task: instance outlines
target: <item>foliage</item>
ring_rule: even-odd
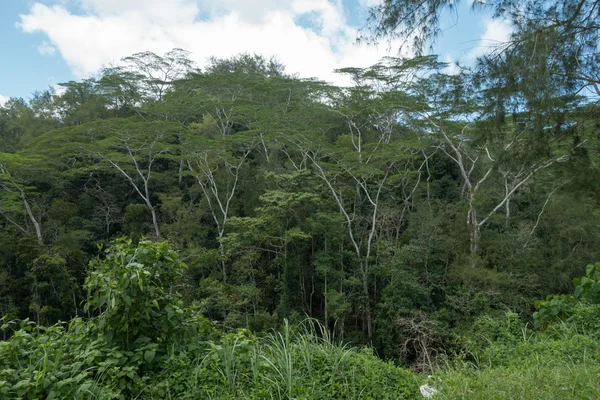
[[[272,398],[281,399],[301,398],[312,399],[379,398],[397,398],[408,399],[417,398],[418,377],[407,371],[381,361],[367,349],[360,350],[342,345],[329,334],[324,326],[312,320],[307,320],[297,327],[291,327],[286,321],[280,331],[273,332],[262,338],[256,338],[247,331],[243,330],[223,336],[219,342],[211,344],[211,350],[199,366],[198,376],[203,386],[200,397],[229,398],[238,397],[252,399]]]
[[[533,331],[518,321],[512,313],[495,317],[486,317],[478,327],[493,326],[488,337],[483,329],[476,329],[468,352],[442,367],[436,374],[435,384],[440,390],[440,394],[435,398],[450,399],[468,398],[481,399],[490,399],[499,397],[519,399],[527,397],[534,399],[556,398],[560,399],[593,398],[598,396],[600,389],[593,377],[600,369],[600,349],[596,340],[597,330],[584,332],[578,318],[563,322],[555,323],[552,328],[544,332]],[[578,314],[584,315],[587,311],[579,311]],[[506,321],[514,321],[506,325]]]
[[[600,263],[586,265],[586,275],[580,278],[575,278],[573,282],[575,286],[575,296],[586,301],[596,304],[600,304]]]
[[[600,278],[600,263],[586,265],[586,276],[575,278],[573,282],[575,290],[573,295],[550,295],[543,301],[537,301],[535,304],[538,310],[534,315],[534,324],[537,328],[546,327],[550,324],[559,321],[566,321],[575,323],[576,325],[590,334],[594,334],[597,330],[598,326],[595,322],[600,303],[600,285],[598,282]]]
[[[96,315],[86,320],[75,318],[68,324],[58,324],[47,329],[26,320],[16,325],[12,322],[4,324],[2,329],[14,332],[9,340],[1,343],[0,353],[3,364],[0,379],[0,389],[6,397],[33,398],[89,398],[96,395],[102,398],[124,398],[140,391],[151,376],[152,371],[161,371],[161,364],[178,351],[202,348],[198,341],[210,331],[208,323],[193,310],[184,307],[179,294],[172,290],[185,267],[166,243],[141,242],[136,247],[130,240],[120,239],[107,249],[102,256],[94,261],[85,285],[89,292],[84,312]]]
[[[130,240],[119,239],[94,262],[85,285],[90,291],[86,310],[98,315],[86,320],[75,318],[70,323],[44,328],[29,321],[3,323],[2,330],[12,331],[12,338],[0,343],[0,392],[4,398],[95,398],[106,399],[172,397],[181,398],[216,397],[273,398],[347,398],[362,395],[368,398],[415,398],[417,379],[412,373],[381,361],[368,350],[355,349],[342,345],[318,322],[309,319],[297,332],[286,323],[281,332],[275,331],[262,339],[245,330],[227,334],[214,341],[209,325],[191,309],[183,307],[174,286],[185,267],[166,243],[154,243],[144,240],[134,246]]]
[[[335,390],[347,397],[392,398],[386,387],[409,395],[409,373],[388,363],[423,371],[436,370],[439,360],[464,350],[470,363],[483,354],[495,363],[510,364],[498,353],[530,331],[530,320],[540,332],[539,341],[556,341],[563,323],[583,337],[595,337],[600,287],[598,266],[581,267],[599,258],[600,216],[597,101],[580,90],[596,91],[598,1],[529,1],[489,0],[485,5],[515,25],[511,41],[494,54],[480,58],[476,66],[450,75],[437,56],[388,57],[369,67],[338,69],[353,85],[342,87],[289,75],[277,60],[245,54],[228,59],[212,59],[200,70],[180,48],[161,56],[147,51],[125,58],[118,67],[105,68],[98,77],[62,84],[65,92],[41,91],[28,100],[12,99],[0,108],[0,311],[8,319],[36,321],[20,359],[11,359],[6,387],[12,397],[17,372],[37,374],[41,351],[37,340],[50,335],[59,348],[80,342],[81,365],[75,357],[56,355],[80,384],[88,380],[107,397],[327,397]],[[389,0],[374,9],[380,35],[393,27],[416,34],[417,48],[436,34],[438,13],[457,4],[452,1]],[[325,332],[356,346],[366,345],[373,352],[324,343]],[[325,327],[293,334],[306,315]],[[3,331],[3,340],[24,336],[16,325]],[[36,387],[28,396],[38,397],[53,385]],[[361,374],[381,384],[367,386]],[[287,318],[293,327],[278,330]],[[334,359],[347,350],[349,358]]]
[[[132,350],[143,347],[151,343],[157,345],[160,353],[167,352],[166,344],[171,341],[180,342],[197,335],[198,320],[190,319],[189,313],[193,310],[185,310],[181,297],[174,289],[185,270],[185,264],[179,261],[178,256],[166,243],[154,243],[144,239],[134,246],[131,240],[119,239],[103,253],[102,257],[91,264],[91,270],[84,286],[88,291],[88,301],[83,311],[98,315],[95,322],[98,333],[125,350]],[[155,356],[153,349],[146,358],[150,362]]]
[[[564,320],[570,316],[577,303],[576,299],[571,295],[549,295],[544,301],[537,301],[535,305],[538,310],[534,315],[534,324],[537,328],[541,328],[550,323]]]

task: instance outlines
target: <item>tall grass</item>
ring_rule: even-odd
[[[545,400],[562,399],[600,399],[600,344],[596,338],[575,324],[571,323],[557,322],[544,332],[530,332],[525,324],[521,329],[521,334],[510,338],[491,340],[485,348],[475,349],[468,355],[470,360],[455,359],[440,367],[435,375],[439,393],[433,399],[472,399],[476,400],[507,399]]]
[[[242,332],[238,335],[229,335],[219,345],[214,345],[198,367],[205,371],[204,378],[210,377],[210,371],[216,372],[222,383],[221,390],[214,393],[215,398],[266,398],[279,400],[288,399],[309,399],[412,398],[417,390],[417,380],[411,373],[379,360],[368,350],[356,349],[342,343],[319,321],[308,319],[296,326],[292,326],[285,320],[280,330],[274,331],[255,341],[239,338],[247,338],[246,333]],[[388,395],[383,395],[384,390],[389,390]],[[378,381],[384,384],[378,386]]]

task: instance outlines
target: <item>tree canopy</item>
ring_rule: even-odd
[[[147,51],[125,58],[122,64],[104,69],[98,77],[63,84],[64,93],[39,92],[29,101],[14,98],[0,108],[0,313],[48,325],[92,312],[82,305],[88,291],[94,291],[93,312],[106,314],[125,348],[139,338],[122,316],[109,313],[108,300],[152,307],[132,285],[120,298],[111,297],[112,277],[127,263],[112,253],[103,254],[105,270],[94,272],[84,286],[89,261],[99,254],[98,247],[126,235],[132,241],[117,248],[133,260],[159,256],[175,262],[172,253],[143,254],[152,241],[168,240],[188,266],[175,281],[168,270],[131,272],[170,283],[158,287],[160,298],[171,301],[172,289],[181,293],[181,304],[197,307],[221,329],[230,332],[238,328],[266,331],[284,320],[297,321],[308,315],[348,341],[371,345],[382,357],[429,369],[436,354],[455,345],[451,333],[466,329],[479,317],[508,309],[524,317],[533,313],[535,299],[570,292],[572,278],[584,275],[584,266],[600,258],[600,189],[598,177],[598,29],[599,1],[529,1],[493,0],[474,4],[512,22],[511,40],[456,74],[449,74],[437,56],[422,54],[413,58],[389,57],[368,68],[347,67],[336,72],[351,77],[352,85],[344,88],[287,74],[280,61],[246,53],[229,59],[211,59],[205,67],[197,67],[180,48],[161,56]],[[454,0],[386,0],[372,9],[370,23],[372,41],[400,34],[419,52],[439,33],[438,18],[442,11],[456,6]],[[155,334],[168,336],[176,328],[164,325]],[[135,316],[142,324],[152,325],[146,316]],[[160,313],[170,313],[160,302]]]

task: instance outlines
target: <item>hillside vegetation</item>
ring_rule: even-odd
[[[279,61],[248,53],[198,66],[179,48],[160,56],[149,51],[132,55],[92,77],[33,94],[29,100],[13,98],[0,107],[0,311],[3,323],[0,350],[0,394],[7,398],[356,398],[373,399],[422,398],[420,386],[439,389],[435,398],[597,398],[600,277],[600,214],[598,33],[600,1],[534,1],[491,0],[474,3],[513,23],[510,41],[482,56],[472,66],[450,69],[434,55],[425,55],[424,47],[439,33],[438,16],[456,3],[449,0],[385,0],[373,8],[366,31],[373,42],[409,33],[414,58],[389,57],[370,67],[340,69],[354,83],[346,88],[288,74]]]
[[[419,386],[425,383],[439,391],[434,398],[461,399],[528,398],[597,398],[600,390],[595,379],[600,371],[600,345],[598,341],[600,305],[589,300],[599,293],[590,287],[578,286],[579,296],[562,296],[559,308],[567,310],[564,323],[548,319],[539,311],[534,321],[545,326],[544,332],[530,331],[513,312],[502,316],[477,318],[471,332],[455,337],[465,341],[464,351],[445,363],[439,362],[428,378],[379,359],[370,349],[352,347],[336,339],[327,328],[315,320],[308,319],[292,327],[286,319],[280,329],[258,336],[243,328],[223,335],[193,307],[184,307],[180,293],[173,291],[187,268],[167,244],[143,241],[136,245],[121,238],[95,261],[85,283],[89,295],[85,307],[87,319],[75,318],[68,323],[43,328],[26,320],[18,324],[7,322],[0,328],[12,334],[8,341],[0,342],[0,394],[7,399],[67,398],[88,399],[164,398],[267,399],[420,399]],[[590,265],[587,278],[598,285],[600,264]],[[552,313],[557,307],[553,298],[539,304],[539,308]]]

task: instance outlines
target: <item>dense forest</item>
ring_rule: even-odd
[[[197,66],[186,51],[177,48],[161,56],[150,52],[137,53],[89,78],[32,94],[31,100],[12,98],[0,108],[0,308],[4,343],[0,343],[0,393],[7,398],[237,398],[415,398],[427,372],[435,375],[440,398],[598,398],[600,391],[595,378],[600,371],[600,263],[600,222],[599,59],[598,44],[600,1],[488,1],[473,7],[487,7],[513,23],[511,41],[455,72],[423,49],[439,32],[438,17],[453,1],[386,0],[372,10],[365,39],[380,42],[391,36],[407,37],[415,58],[388,57],[368,68],[347,67],[338,71],[354,83],[344,88],[290,74],[278,60],[247,53]]]

